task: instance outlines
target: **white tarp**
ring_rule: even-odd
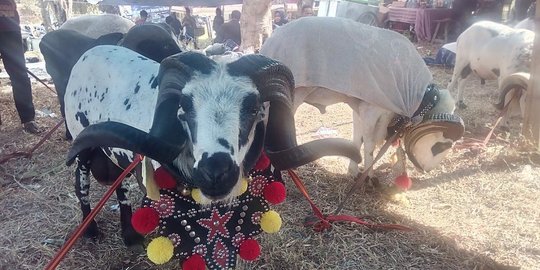
[[[318,86],[349,95],[379,106],[401,115],[411,117],[420,105],[427,85],[432,82],[432,75],[414,46],[410,41],[399,33],[358,23],[352,20],[341,18],[317,17],[306,17],[291,22],[275,30],[262,46],[260,53],[284,63],[292,70],[297,87],[302,86]]]

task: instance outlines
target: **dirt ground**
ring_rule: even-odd
[[[498,129],[487,148],[464,147],[462,140],[437,169],[428,173],[419,173],[409,162],[408,169],[413,181],[412,189],[404,193],[393,195],[387,189],[377,190],[364,189],[357,192],[347,204],[344,212],[376,222],[395,223],[414,228],[412,232],[388,231],[374,231],[358,225],[336,224],[330,232],[318,233],[302,225],[303,219],[310,214],[309,205],[287,177],[288,196],[285,203],[275,208],[282,216],[284,223],[279,233],[261,235],[262,257],[254,263],[239,262],[239,269],[508,269],[540,269],[540,167],[540,156],[526,147],[519,135],[520,119],[516,119],[509,133]],[[81,215],[74,191],[74,168],[65,166],[64,159],[70,144],[63,139],[63,126],[29,159],[17,158],[0,165],[0,269],[43,269],[80,222]],[[114,207],[116,202],[113,196],[96,219],[103,233],[97,241],[79,240],[57,269],[179,269],[177,262],[171,262],[159,268],[150,263],[143,254],[128,250],[120,238],[119,214]],[[325,213],[331,213],[349,188],[352,178],[346,174],[348,162],[340,158],[324,158],[297,170],[314,200]],[[479,80],[472,80],[468,83],[465,95],[469,108],[458,111],[466,123],[465,141],[484,138],[497,118],[497,113],[492,105],[496,100],[496,84],[490,81],[481,87]],[[300,142],[312,140],[316,131],[322,127],[335,129],[340,137],[351,138],[351,110],[345,105],[329,106],[327,114],[322,115],[313,107],[304,104],[296,114],[297,133]],[[13,105],[11,90],[6,79],[0,82],[0,112],[4,123],[0,127],[0,156],[29,148],[41,138],[23,132]],[[41,85],[33,83],[36,109],[47,113],[37,119],[41,126],[50,130],[59,120],[59,107],[55,95]],[[436,82],[444,88],[449,82],[451,70],[431,66]],[[385,187],[391,185],[393,177],[387,168],[376,173]],[[94,182],[91,193],[95,204],[106,189]],[[131,197],[137,206],[141,196],[134,181],[130,179],[133,185]],[[437,49],[420,46],[419,50],[424,54],[435,53]]]

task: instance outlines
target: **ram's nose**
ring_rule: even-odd
[[[238,182],[240,169],[239,166],[234,163],[229,153],[216,153],[211,156],[203,155],[203,158],[199,162],[197,167],[195,170],[195,180],[198,184],[203,194],[214,200],[218,200],[227,197]]]

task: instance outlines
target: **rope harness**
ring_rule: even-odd
[[[63,117],[57,124],[42,137],[38,143],[37,143],[28,151],[19,152],[19,151],[4,155],[4,156],[0,158],[0,164],[2,164],[6,162],[11,159],[19,157],[30,158],[31,158],[34,152],[38,148],[47,140],[51,137],[53,132],[57,130],[65,120]],[[39,82],[52,92],[56,94],[56,91],[51,88],[42,80],[33,73],[27,68],[26,71]]]
[[[132,162],[121,174],[113,183],[94,208],[90,213],[84,220],[77,228],[73,234],[53,258],[53,259],[45,268],[45,270],[54,270],[59,264],[68,252],[80,237],[105,204],[122,182],[125,177],[142,161],[142,155],[137,154]]]
[[[39,142],[34,145],[30,150],[26,151],[22,151],[22,152],[18,151],[8,154],[7,154],[1,158],[0,159],[0,164],[2,164],[6,162],[11,159],[18,157],[31,158],[34,152],[47,140],[51,137],[54,132],[55,131],[64,123],[64,119],[62,118],[58,123],[41,138]]]

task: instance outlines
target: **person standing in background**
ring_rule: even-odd
[[[289,22],[288,21],[286,18],[286,17],[285,13],[279,10],[278,10],[274,12],[273,26],[273,30],[276,28],[285,24]]]
[[[146,10],[141,10],[140,13],[140,18],[137,20],[136,20],[135,24],[138,25],[144,24],[147,20],[148,18],[148,14]]]
[[[181,32],[182,26],[181,22],[178,20],[176,12],[171,12],[169,16],[166,17],[166,22],[172,29],[174,34],[178,37],[179,37]]]
[[[222,10],[218,7],[215,12],[216,12],[216,15],[213,20],[213,26],[212,26],[216,34],[216,36],[219,32],[220,27],[224,24],[224,18],[222,14]]]
[[[35,121],[35,111],[33,101],[31,83],[27,73],[25,62],[24,51],[20,24],[20,20],[14,0],[0,0],[0,55],[11,82],[15,104],[18,113],[24,130],[29,133],[36,134],[41,132]]]
[[[315,15],[311,5],[304,5],[301,10],[300,17],[314,16]]]
[[[241,45],[241,33],[240,24],[241,12],[237,10],[233,10],[231,14],[231,20],[223,24],[218,32],[216,37],[215,42],[219,43],[223,43],[229,40],[234,41],[237,45]]]
[[[193,40],[195,49],[198,49],[197,43],[197,39],[195,36],[196,21],[194,17],[192,15],[192,9],[186,6],[185,9],[186,14],[182,21],[182,25],[184,26],[185,30],[185,35],[186,35],[188,39],[192,39]]]

